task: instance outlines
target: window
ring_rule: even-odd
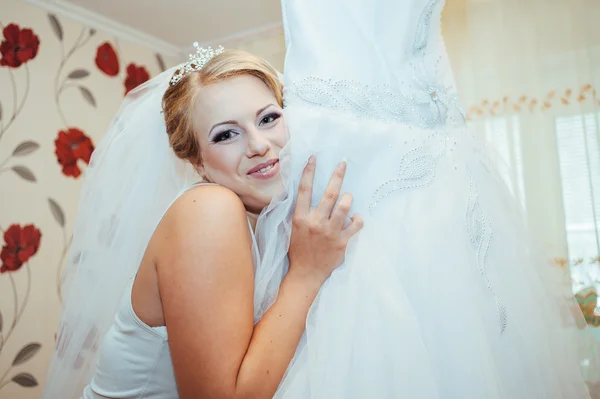
[[[586,260],[600,255],[600,150],[598,132],[600,115],[594,114],[581,115],[557,118],[556,125],[557,146],[560,166],[563,199],[569,256],[572,259],[582,258]]]

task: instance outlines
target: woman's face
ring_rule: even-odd
[[[282,185],[279,173],[279,154],[286,141],[286,133],[282,110],[272,92],[259,78],[249,75],[241,75],[203,88],[195,106],[194,121],[201,151],[201,163],[196,167],[206,180],[227,187],[238,195],[251,213],[258,213],[270,203],[271,199],[282,191]]]

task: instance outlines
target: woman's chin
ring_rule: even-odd
[[[256,195],[256,202],[261,204],[262,208],[266,208],[270,204],[272,200],[277,198],[284,193],[284,188],[280,178],[275,179],[267,184],[262,184],[256,187],[255,191]]]

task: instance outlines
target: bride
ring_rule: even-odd
[[[309,154],[316,154],[320,163],[316,176],[314,201],[321,197],[329,172],[342,157],[348,164],[343,190],[355,194],[352,210],[364,216],[365,228],[347,250],[345,263],[331,275],[311,307],[302,340],[275,397],[289,399],[411,398],[426,399],[589,398],[589,394],[581,375],[575,343],[577,315],[571,316],[568,291],[548,283],[550,269],[529,243],[519,206],[499,177],[486,148],[480,145],[466,126],[439,29],[444,0],[282,0],[286,44],[284,112],[291,140],[280,156],[286,193],[261,213],[256,233],[263,262],[256,275],[255,303],[257,315],[267,311],[277,296],[279,286],[288,268],[286,244],[303,163]]]
[[[210,398],[265,398],[273,396],[302,334],[308,310],[319,289],[334,268],[342,263],[347,241],[361,229],[362,221],[357,215],[347,219],[352,197],[338,194],[346,170],[341,161],[328,186],[328,193],[314,210],[310,208],[313,176],[318,159],[307,157],[302,192],[297,197],[295,220],[289,253],[291,265],[276,302],[258,322],[253,313],[254,268],[259,262],[253,232],[257,215],[281,189],[278,160],[280,151],[287,139],[281,106],[282,88],[276,71],[261,58],[240,51],[201,49],[179,71],[167,71],[128,94],[118,114],[92,158],[82,194],[68,270],[68,286],[57,345],[45,387],[43,399]]]

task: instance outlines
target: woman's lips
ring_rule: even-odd
[[[279,174],[279,159],[273,159],[258,165],[254,167],[247,172],[248,175],[259,179],[268,179]]]

